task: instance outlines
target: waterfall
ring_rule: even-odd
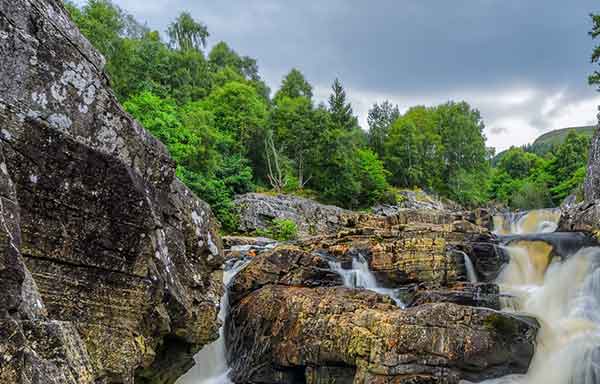
[[[398,291],[394,289],[381,287],[377,282],[376,278],[372,271],[369,268],[368,262],[364,256],[360,253],[356,256],[353,256],[351,269],[344,269],[340,262],[333,261],[329,261],[329,265],[331,270],[339,274],[342,278],[345,287],[356,289],[361,288],[373,291],[388,296],[393,299],[396,304],[404,309],[405,305],[398,296]]]
[[[502,301],[503,310],[517,312],[533,316],[537,318],[541,326],[538,333],[535,353],[527,373],[523,375],[512,375],[502,378],[484,381],[488,384],[600,384],[600,247],[582,248],[563,260],[559,258],[551,259],[551,247],[542,241],[516,241],[504,248],[510,256],[510,260],[497,279],[501,292],[509,298]],[[532,225],[540,230],[544,225]]]
[[[465,252],[461,252],[463,256],[464,259],[464,263],[467,275],[469,282],[473,283],[477,283],[478,281],[477,275],[473,264],[471,259]]]
[[[231,382],[228,378],[229,368],[227,364],[226,357],[224,330],[224,326],[225,318],[229,309],[228,296],[227,289],[234,276],[244,268],[251,260],[250,258],[244,258],[233,263],[233,265],[224,265],[223,281],[225,288],[225,292],[221,299],[218,317],[222,324],[219,330],[219,338],[212,343],[205,346],[194,356],[195,364],[188,372],[177,380],[176,384],[230,384]]]
[[[510,212],[493,216],[494,226],[494,231],[499,235],[515,234],[548,233],[556,231],[561,212],[559,208],[541,209],[528,211]]]

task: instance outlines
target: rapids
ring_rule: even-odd
[[[558,221],[560,217],[561,212],[559,208],[541,209],[529,211],[511,212],[496,215],[493,217],[494,227],[494,232],[500,235],[518,234],[545,233],[554,232],[557,228]]]
[[[513,236],[510,245],[504,247],[510,257],[510,261],[501,272],[496,281],[499,285],[503,295],[502,310],[531,315],[537,318],[541,326],[538,333],[536,350],[526,375],[513,375],[497,379],[484,381],[485,384],[596,384],[600,382],[600,247],[583,247],[569,255],[552,258],[552,246],[545,242],[532,240],[515,240]],[[508,227],[520,233],[529,233],[532,229],[547,233],[549,228],[556,228],[556,223],[548,219],[556,217],[553,209],[548,212],[536,211],[519,215],[506,227],[506,221],[497,220],[497,233],[501,233]]]
[[[342,278],[345,287],[352,288],[361,288],[373,291],[388,296],[393,299],[396,304],[404,309],[405,305],[399,297],[398,291],[392,288],[386,288],[382,287],[378,284],[375,276],[369,268],[368,262],[362,254],[358,254],[352,258],[352,269],[344,269],[340,262],[333,261],[329,261],[329,265],[331,270],[339,274]]]

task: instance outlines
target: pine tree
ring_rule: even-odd
[[[332,93],[329,98],[329,110],[331,114],[332,120],[336,128],[339,128],[348,131],[350,131],[359,126],[356,118],[353,114],[353,111],[351,105],[347,100],[346,93],[340,81],[336,78],[331,88],[332,89]]]

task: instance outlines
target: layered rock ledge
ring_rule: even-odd
[[[237,383],[413,383],[457,383],[463,379],[478,381],[511,373],[525,373],[532,357],[538,324],[535,320],[503,313],[476,305],[489,305],[487,301],[475,302],[469,292],[497,298],[497,286],[488,284],[477,285],[465,284],[466,290],[454,285],[454,293],[426,290],[428,297],[418,292],[413,307],[401,310],[390,297],[362,289],[351,289],[340,286],[340,278],[327,269],[328,263],[319,255],[304,251],[296,247],[283,246],[256,256],[246,268],[239,273],[230,289],[231,311],[226,324],[226,340],[232,380]]]

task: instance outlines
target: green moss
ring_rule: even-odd
[[[514,334],[518,332],[518,327],[515,321],[509,317],[505,315],[499,314],[493,314],[484,319],[484,324],[488,329],[493,331],[501,335],[505,336],[509,336]]]

